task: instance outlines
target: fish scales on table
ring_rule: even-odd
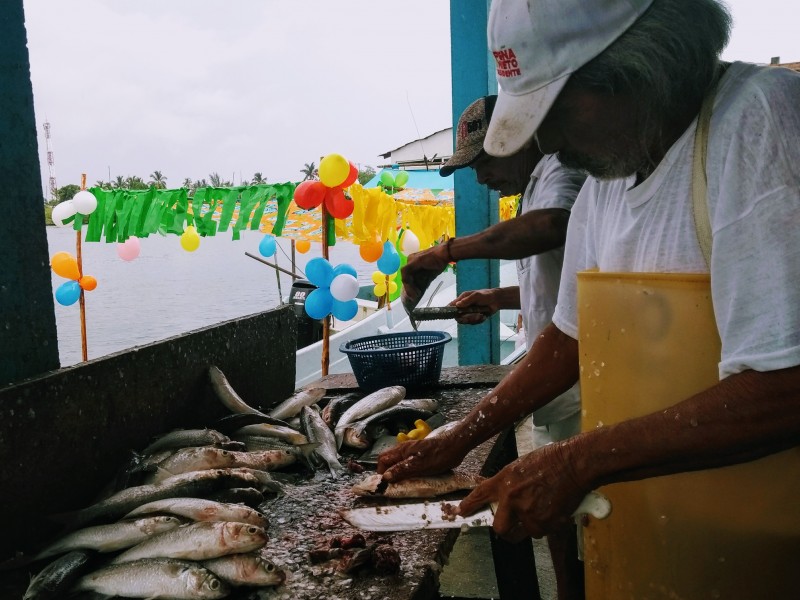
[[[89,569],[93,552],[82,550],[74,550],[60,557],[43,568],[36,576],[32,578],[22,600],[50,600],[65,597],[75,581]]]
[[[453,471],[435,476],[411,478],[393,483],[385,482],[380,474],[371,474],[352,488],[353,493],[360,496],[369,496],[393,498],[431,498],[463,490],[471,490],[478,486],[485,478],[478,475],[474,475],[458,471]]]
[[[234,413],[251,414],[257,415],[264,418],[266,423],[282,426],[288,426],[285,422],[274,418],[251,406],[241,398],[231,385],[222,371],[218,367],[211,365],[208,372],[212,388],[218,398],[224,406]]]
[[[222,579],[233,586],[276,586],[284,582],[286,578],[285,572],[273,563],[256,553],[239,553],[202,561],[203,565]]]
[[[75,586],[75,591],[90,591],[112,597],[117,596],[128,598],[169,598],[175,600],[215,600],[226,597],[230,592],[230,587],[211,571],[197,563],[181,560],[157,558],[109,565],[82,577]]]
[[[176,516],[158,515],[110,524],[90,527],[73,532],[61,538],[38,553],[34,558],[38,560],[75,550],[93,550],[103,553],[113,552],[131,547],[154,535],[179,527],[185,522]]]
[[[401,429],[400,425],[412,424],[417,419],[429,419],[438,408],[438,403],[432,399],[403,399],[395,405],[350,424],[345,431],[343,439],[343,444],[357,448],[366,448],[380,436],[382,432],[376,427],[381,424],[387,424],[386,433],[394,430],[394,434]]]
[[[315,388],[307,390],[300,390],[271,410],[268,415],[273,418],[285,420],[299,415],[303,408],[317,403],[326,395],[326,390],[322,388]]]
[[[265,547],[268,538],[264,528],[245,523],[201,521],[189,524],[151,537],[115,557],[111,563],[116,564],[148,558],[169,558],[193,560],[204,560],[236,553],[245,553]]]
[[[332,476],[336,477],[345,470],[339,461],[335,437],[333,433],[324,421],[318,411],[311,407],[306,407],[302,408],[301,417],[301,421],[307,437],[319,445],[314,452],[326,463]]]
[[[365,418],[375,413],[390,407],[400,402],[405,397],[406,389],[402,386],[390,386],[376,391],[364,397],[344,412],[336,424],[335,431],[335,436],[338,449],[342,444],[345,430],[351,423]]]
[[[151,502],[138,507],[126,514],[124,518],[140,517],[144,515],[155,514],[170,514],[196,521],[227,521],[245,523],[255,525],[266,529],[269,524],[267,517],[250,507],[239,504],[218,502],[206,499],[185,497],[183,498],[172,498]]]

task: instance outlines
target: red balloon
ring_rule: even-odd
[[[350,166],[350,170],[348,175],[344,182],[338,187],[346,188],[353,184],[357,180],[358,176],[358,170],[356,166],[350,161],[348,161]]]
[[[346,198],[341,188],[335,187],[328,190],[325,199],[325,206],[329,214],[335,218],[340,219],[344,219],[348,217],[352,214],[354,207],[353,201]]]
[[[315,208],[321,204],[325,198],[326,193],[328,189],[325,185],[318,181],[307,180],[300,183],[296,188],[294,192],[294,200],[299,207],[307,210]]]

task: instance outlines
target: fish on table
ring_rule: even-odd
[[[239,553],[202,561],[203,565],[222,579],[233,586],[274,586],[282,584],[286,578],[285,572],[270,561],[265,559],[257,553]]]
[[[398,403],[405,397],[406,391],[405,387],[401,386],[390,386],[376,391],[369,394],[360,400],[345,411],[337,422],[335,428],[335,436],[337,443],[337,448],[341,447],[343,440],[345,429],[352,423],[394,405]]]
[[[66,596],[67,592],[73,587],[73,583],[90,568],[93,552],[84,550],[74,550],[56,559],[41,570],[37,575],[32,578],[22,600],[49,600]]]
[[[255,525],[266,529],[269,524],[268,518],[260,512],[246,505],[231,503],[223,503],[201,498],[182,497],[184,498],[171,498],[147,503],[138,507],[126,514],[125,518],[140,517],[144,515],[167,513],[195,521],[227,521],[245,523]]]
[[[413,423],[417,419],[427,419],[438,409],[438,403],[433,399],[404,399],[396,404],[385,409],[372,414],[358,421],[349,424],[345,429],[343,437],[343,444],[349,446],[362,449],[367,447],[379,437],[382,431],[378,426],[385,423],[390,425],[392,429],[398,429],[399,424]]]
[[[314,388],[307,390],[300,390],[282,402],[268,413],[269,416],[278,419],[285,420],[299,415],[303,408],[317,403],[325,396],[326,390],[322,388]]]
[[[213,446],[222,447],[231,442],[229,438],[221,432],[211,429],[206,428],[204,429],[181,429],[170,432],[159,437],[155,440],[143,450],[139,454],[143,456],[148,456],[156,454],[160,452],[195,446]]]
[[[353,493],[359,496],[368,496],[394,498],[431,498],[462,490],[471,490],[478,486],[485,478],[481,476],[454,470],[440,475],[411,478],[392,483],[385,482],[380,474],[372,474],[352,487]]]
[[[301,423],[307,437],[318,445],[314,452],[326,463],[332,476],[336,477],[345,470],[339,461],[335,437],[333,433],[323,419],[318,411],[311,407],[306,407],[302,408],[301,417]]]
[[[231,385],[222,371],[218,367],[211,365],[208,372],[212,388],[218,398],[224,406],[234,413],[251,414],[257,415],[264,418],[266,423],[270,423],[275,425],[286,426],[285,422],[270,416],[251,406],[241,398]]]

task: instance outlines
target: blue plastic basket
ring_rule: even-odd
[[[347,355],[360,388],[370,391],[393,385],[401,385],[409,388],[437,383],[441,372],[444,347],[452,338],[449,333],[437,331],[411,331],[400,333],[380,335],[361,338],[342,343],[339,350]]]

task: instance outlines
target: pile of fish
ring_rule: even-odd
[[[268,520],[258,507],[283,489],[277,470],[297,466],[314,470],[325,468],[336,479],[345,469],[340,451],[361,452],[378,439],[412,429],[414,420],[431,418],[438,410],[435,400],[407,400],[402,386],[388,387],[368,395],[348,394],[321,402],[327,391],[319,389],[298,392],[266,414],[244,402],[217,367],[209,368],[209,380],[219,400],[232,412],[209,428],[173,431],[159,438],[134,456],[99,502],[61,517],[67,523],[66,532],[33,556],[32,561],[49,561],[31,581],[23,600],[40,600],[84,593],[131,598],[224,598],[241,586],[273,586],[282,584],[286,573],[268,559]]]

